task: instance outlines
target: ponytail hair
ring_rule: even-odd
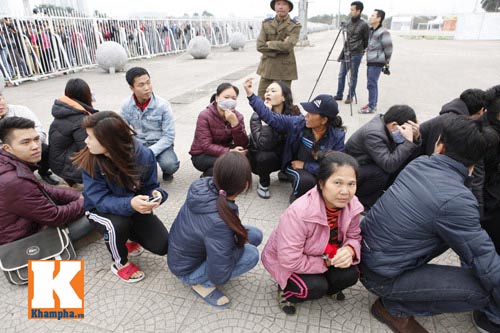
[[[217,88],[215,93],[211,96],[210,100],[210,104],[211,103],[215,102],[217,96],[221,95],[225,90],[232,88],[235,92],[238,97],[239,93],[239,89],[235,86],[230,83],[224,82],[226,83],[221,83]]]
[[[227,200],[227,196],[234,196],[248,190],[251,186],[252,181],[251,168],[247,157],[237,152],[228,152],[217,159],[214,165],[213,174],[215,184],[219,192],[219,196],[217,200],[217,210],[222,219],[227,225],[236,235],[236,245],[242,248],[248,240],[248,232],[243,226],[239,217],[230,206]]]

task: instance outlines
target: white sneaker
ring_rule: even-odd
[[[265,187],[263,186],[259,183],[257,188],[257,192],[258,196],[264,199],[268,199],[270,198],[270,194],[269,187]]]

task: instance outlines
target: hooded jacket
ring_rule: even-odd
[[[216,285],[220,285],[228,281],[235,266],[243,253],[243,248],[237,248],[235,240],[235,234],[222,219],[217,210],[218,190],[215,185],[212,177],[207,177],[195,181],[189,188],[186,200],[174,221],[170,230],[167,262],[169,268],[174,275],[182,277],[196,270],[206,260],[209,280]],[[238,214],[238,208],[234,202],[228,201],[231,208]]]
[[[55,101],[52,108],[52,115],[54,118],[49,130],[49,162],[50,168],[54,173],[63,178],[78,183],[82,183],[82,176],[81,171],[74,166],[70,158],[77,152],[85,147],[86,131],[82,127],[83,118],[98,111],[82,103],[64,96]]]
[[[297,199],[282,215],[278,226],[270,236],[262,253],[262,261],[266,269],[278,283],[283,290],[286,286],[287,282],[292,273],[301,274],[323,274],[327,269],[323,257],[330,235],[330,230],[327,219],[325,204],[316,186],[304,195]],[[341,211],[338,222],[339,234],[339,240],[342,246],[351,246],[355,253],[354,265],[358,264],[361,258],[360,249],[361,238],[360,221],[360,214],[363,210],[363,206],[355,196]]]
[[[34,164],[28,164],[0,148],[0,244],[5,244],[26,237],[39,231],[42,225],[46,225],[56,227],[64,225],[75,220],[83,215],[83,202],[80,198],[80,193],[75,191],[45,184],[38,181],[33,173],[38,167]],[[52,203],[42,191],[46,192],[53,201]]]
[[[422,123],[420,126],[420,130],[422,142],[422,154],[429,155],[429,156],[433,154],[436,141],[437,141],[443,129],[445,123],[450,115],[463,115],[468,117],[470,115],[466,104],[461,99],[457,98],[443,105],[441,110],[438,116],[427,121]]]

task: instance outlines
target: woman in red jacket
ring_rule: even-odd
[[[206,109],[202,111],[198,117],[195,133],[192,145],[189,153],[192,155],[192,161],[195,168],[203,172],[203,177],[212,176],[215,160],[220,156],[229,151],[235,151],[246,155],[249,140],[245,130],[244,119],[242,114],[235,110],[236,106],[236,102],[239,92],[238,88],[228,83],[223,83],[218,86],[215,94],[211,97],[210,104]]]

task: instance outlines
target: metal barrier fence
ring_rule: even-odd
[[[128,54],[129,60],[183,52],[187,49],[190,40],[196,36],[205,36],[214,47],[227,45],[232,32],[241,32],[250,40],[257,39],[261,26],[259,20],[252,20],[183,19],[120,19],[73,16],[42,16],[7,18],[0,23],[0,69],[8,84],[16,85],[27,80],[38,80],[44,77],[51,76],[95,66],[95,56],[98,45],[105,41],[114,41],[122,45]]]

